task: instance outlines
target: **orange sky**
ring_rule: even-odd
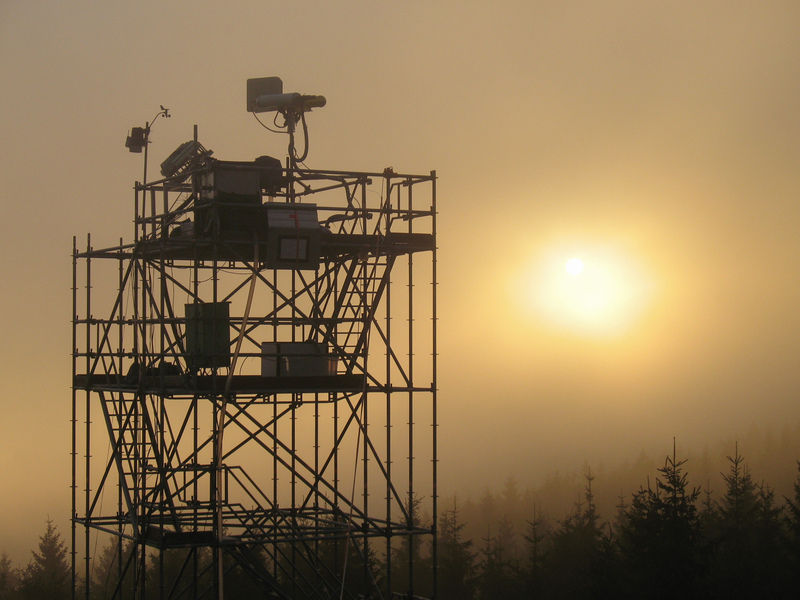
[[[263,131],[244,109],[245,79],[279,74],[289,90],[327,95],[328,107],[312,113],[310,167],[439,173],[441,458],[443,490],[479,490],[516,471],[524,481],[593,461],[630,458],[642,448],[662,450],[676,434],[687,448],[758,425],[773,427],[798,421],[800,206],[799,202],[800,6],[794,1],[736,4],[719,1],[644,3],[632,0],[561,2],[307,2],[294,5],[247,2],[34,3],[11,0],[0,3],[0,138],[3,142],[0,261],[4,278],[0,394],[1,550],[23,561],[48,513],[66,530],[69,503],[70,237],[91,232],[99,246],[131,235],[132,182],[141,175],[140,157],[124,151],[127,128],[144,124],[164,103],[175,116],[156,125],[151,139],[156,163],[200,126],[200,140],[221,158],[235,160],[285,152],[284,141]],[[527,301],[539,258],[572,247],[605,247],[632,264],[649,288],[649,301],[624,335],[601,338],[561,327],[534,310]]]

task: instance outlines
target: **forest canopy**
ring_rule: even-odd
[[[437,599],[482,600],[492,598],[708,598],[794,598],[800,582],[800,465],[799,461],[791,495],[778,497],[767,482],[755,478],[736,443],[722,475],[723,488],[717,492],[691,483],[688,460],[678,457],[675,448],[639,487],[619,496],[614,512],[602,516],[596,504],[596,476],[586,467],[582,493],[564,517],[551,517],[525,498],[511,478],[497,495],[487,490],[478,503],[469,500],[460,504],[456,495],[442,500],[438,522],[437,571]],[[49,519],[26,566],[16,568],[5,552],[0,558],[0,599],[71,598],[72,575],[68,551],[53,521]],[[433,598],[433,548],[429,545],[401,543],[391,557],[392,587],[399,593]],[[114,598],[117,546],[113,541],[92,556],[91,597]],[[252,598],[259,594],[246,575],[233,569],[229,588]],[[148,576],[156,586],[155,574],[177,572],[184,557],[172,550],[161,569],[151,568]],[[360,576],[347,578],[352,594],[370,593]],[[404,566],[412,555],[418,565],[412,586]],[[367,565],[385,567],[387,557],[374,553],[367,557]],[[364,563],[353,555],[353,573],[363,571]],[[76,575],[77,586],[84,592],[86,582]],[[415,520],[430,521],[430,515],[415,515]]]

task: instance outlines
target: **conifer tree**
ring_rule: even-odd
[[[711,488],[710,479],[702,491],[702,500],[699,509],[699,521],[701,530],[706,538],[712,532],[719,517],[716,504],[713,499],[713,494]]]
[[[58,600],[71,598],[71,569],[67,560],[67,550],[52,520],[48,519],[46,523],[46,531],[40,538],[38,551],[32,551],[33,557],[22,573],[19,589],[20,597],[26,600],[37,600],[41,599]]]
[[[418,535],[401,535],[399,545],[392,548],[392,587],[397,593],[406,594],[413,591],[413,595],[424,595],[429,592],[432,582],[428,576],[431,571],[430,558],[422,556],[422,538]],[[407,527],[411,530],[420,526],[421,520],[419,513],[421,503],[421,499],[411,496],[406,503],[407,515]],[[410,572],[413,564],[413,581],[410,581]]]
[[[457,504],[454,499],[453,509],[445,511],[442,515],[439,525],[438,550],[438,597],[442,600],[469,600],[474,598],[475,592],[474,563],[475,557],[471,550],[472,541],[463,538],[464,524],[459,521]]]
[[[545,572],[544,565],[546,554],[546,544],[548,540],[548,533],[547,524],[543,517],[537,514],[536,507],[534,504],[532,520],[528,521],[528,528],[524,538],[526,545],[526,563],[524,567],[525,589],[528,598],[539,598],[543,592]]]
[[[790,589],[791,574],[791,566],[788,549],[788,540],[784,526],[783,507],[776,506],[775,501],[774,491],[763,482],[758,487],[758,505],[756,517],[756,536],[757,576],[768,584],[760,588],[759,593],[765,593],[773,598],[797,598],[796,588]]]
[[[7,554],[3,553],[0,557],[0,600],[11,600],[16,592],[19,581],[19,576],[18,572],[13,566],[10,559]]]
[[[606,585],[605,577],[610,549],[607,535],[600,521],[596,507],[592,485],[594,478],[588,470],[585,476],[586,482],[583,501],[576,504],[575,510],[562,521],[557,529],[553,532],[544,564],[544,568],[546,597],[578,599],[603,597]]]
[[[507,519],[503,518],[494,537],[489,530],[484,541],[483,555],[480,565],[480,573],[478,579],[478,597],[482,600],[501,598],[512,600],[525,597],[519,566],[512,556],[509,550],[515,546],[513,529]]]
[[[224,594],[226,598],[256,598],[261,597],[265,594],[266,584],[262,578],[268,573],[266,557],[259,546],[233,548],[230,552],[226,552],[224,556]],[[173,554],[171,562],[171,576],[167,580],[176,582],[178,559],[182,562],[189,557],[179,550],[177,555]],[[185,583],[189,583],[187,577]]]
[[[716,594],[729,595],[737,590],[750,591],[750,579],[752,575],[753,525],[757,509],[756,489],[742,456],[739,452],[737,442],[733,456],[728,456],[729,468],[728,472],[722,474],[725,485],[725,492],[720,501],[716,503],[711,517],[706,524],[706,533],[711,549],[711,561],[709,575],[711,590]]]
[[[497,503],[493,495],[490,490],[486,488],[478,504],[479,513],[486,523],[492,523],[496,520],[498,511],[497,510]]]
[[[715,517],[709,520],[706,534],[711,547],[711,560],[709,579],[712,592],[723,597],[779,597],[785,587],[784,562],[784,539],[781,527],[780,509],[775,506],[773,493],[766,485],[756,486],[736,443],[734,456],[728,456],[729,470],[722,475],[726,485],[726,492],[716,506]]]
[[[335,537],[336,524],[319,525],[319,532],[326,537],[325,529],[330,527],[329,538],[318,542],[308,541],[297,541],[280,550],[277,563],[278,579],[294,598],[318,598],[326,594],[337,598],[341,595],[346,598],[369,597],[377,588],[384,589],[386,582],[376,580],[376,560],[373,549],[369,545],[365,547],[362,540],[353,536],[343,539]],[[261,550],[252,549],[245,555],[240,554],[240,563],[251,565],[271,573],[273,563]],[[247,592],[246,586],[254,586],[257,580],[246,576],[239,568],[237,597],[261,597],[257,592]]]
[[[120,583],[120,573],[125,564],[128,555],[130,551],[130,545],[127,550],[123,547],[123,557],[121,562],[119,555],[119,547],[116,539],[112,539],[95,557],[92,568],[91,587],[92,596],[103,600],[112,598],[118,586],[121,590],[129,589],[132,578],[132,569],[127,571],[124,583]]]
[[[786,502],[786,510],[787,538],[789,550],[788,555],[789,568],[792,574],[792,586],[796,589],[800,589],[800,461],[797,461],[797,467],[798,473],[793,485],[793,494],[792,498],[785,498]]]
[[[701,535],[696,504],[700,493],[698,488],[689,489],[686,473],[684,469],[685,460],[677,461],[674,444],[673,455],[666,457],[664,466],[659,469],[655,489],[649,484],[635,492],[624,523],[620,530],[619,543],[623,571],[629,575],[620,594],[633,598],[696,598],[702,595],[703,566],[701,548]]]
[[[524,515],[522,501],[522,497],[516,480],[513,476],[509,476],[505,481],[500,499],[501,501],[501,513],[515,526],[524,522]]]

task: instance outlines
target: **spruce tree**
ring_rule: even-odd
[[[787,559],[792,577],[792,586],[796,589],[800,589],[800,461],[797,461],[797,465],[798,473],[793,485],[793,494],[792,498],[785,498],[786,502],[786,517],[787,539],[788,546]]]
[[[543,568],[545,596],[551,598],[579,599],[604,597],[607,587],[607,577],[610,548],[608,544],[608,535],[600,521],[596,507],[592,488],[593,476],[587,471],[583,501],[576,504],[574,511],[564,519],[550,537],[550,541]]]
[[[510,550],[514,547],[514,533],[509,521],[504,517],[500,522],[496,535],[492,535],[490,530],[484,540],[484,545],[478,580],[478,597],[482,600],[500,598],[512,600],[524,597],[524,588],[518,564],[513,557]]]
[[[674,444],[673,455],[666,457],[664,466],[659,469],[655,489],[648,483],[647,487],[642,487],[634,494],[619,535],[618,545],[621,551],[622,571],[628,574],[620,594],[632,598],[696,598],[702,596],[703,567],[701,537],[697,507],[699,488],[689,488],[686,474],[684,470],[685,460],[677,461]]]
[[[19,581],[19,573],[13,566],[10,559],[7,554],[3,553],[0,557],[0,600],[11,600],[16,592]]]
[[[439,525],[438,548],[438,597],[442,600],[469,600],[475,597],[474,558],[471,548],[473,541],[464,539],[463,534],[464,524],[459,521],[458,508],[454,499],[453,508],[443,513]]]
[[[67,550],[52,520],[48,519],[46,523],[46,531],[40,538],[38,551],[32,551],[33,557],[23,572],[19,587],[20,597],[26,600],[37,600],[41,599],[56,600],[67,599],[71,597],[71,569],[67,559]]]
[[[767,584],[758,589],[758,594],[765,594],[773,598],[796,598],[796,588],[790,588],[792,568],[789,558],[788,541],[783,517],[784,509],[775,505],[774,491],[763,482],[758,487],[758,506],[756,516],[756,532],[755,539],[756,551],[758,559],[756,563],[756,576]]]
[[[429,594],[432,583],[430,576],[431,571],[430,558],[422,555],[422,541],[419,535],[406,534],[398,536],[400,543],[392,548],[392,587],[394,592],[400,594],[407,594],[422,595]],[[421,499],[414,497],[409,497],[405,505],[407,513],[406,525],[410,531],[419,527],[422,520],[419,514]],[[409,579],[412,563],[413,565],[413,582]]]
[[[548,539],[547,523],[542,516],[538,515],[534,504],[532,520],[528,521],[528,528],[524,538],[526,545],[526,561],[524,568],[525,590],[528,598],[539,598],[543,592],[545,575],[544,566],[546,555],[546,546]]]
[[[725,493],[716,506],[714,518],[709,519],[706,534],[710,545],[711,557],[709,575],[710,592],[722,597],[780,597],[785,587],[784,535],[781,526],[781,510],[774,505],[774,493],[765,485],[756,486],[736,443],[734,456],[728,456],[729,471],[722,474],[726,487]]]

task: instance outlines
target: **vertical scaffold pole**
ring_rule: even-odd
[[[385,295],[385,334],[386,338],[385,349],[385,372],[386,440],[386,513],[387,532],[386,543],[386,594],[389,599],[392,593],[392,518],[392,484],[391,475],[392,471],[391,450],[392,404],[391,400],[392,368],[391,327],[391,299],[392,295],[391,278],[386,282]],[[392,180],[387,172],[385,180],[387,214],[386,217],[386,233],[389,233],[391,226],[390,216],[392,211]],[[398,209],[399,205],[399,186],[398,188]]]
[[[90,534],[89,519],[91,482],[90,475],[91,451],[90,443],[91,439],[91,408],[90,403],[91,397],[89,389],[85,393],[85,483],[85,509],[84,513],[85,525],[85,533],[84,537],[85,551],[85,594],[86,600],[90,599]],[[86,328],[86,374],[91,378],[91,333],[90,329],[91,315],[91,236],[87,233],[86,266],[86,317],[87,321]]]
[[[77,392],[75,386],[75,377],[77,370],[78,349],[77,344],[77,327],[78,323],[77,300],[77,260],[78,256],[76,236],[73,236],[72,265],[72,353],[71,404],[71,471],[72,475],[71,492],[71,592],[72,600],[76,600],[77,585],[76,544],[77,494]]]
[[[120,298],[118,317],[118,372],[121,376],[123,372],[125,310],[124,297],[124,268],[123,239],[120,237],[118,256],[118,293]],[[118,581],[122,581],[123,565],[123,537],[124,525],[121,517],[123,504],[123,475],[118,473],[117,494],[117,513],[118,517],[117,528],[118,535],[117,540],[117,575]],[[111,396],[117,398],[117,406],[114,411],[122,415],[123,399],[123,392]]]
[[[433,488],[432,497],[433,529],[432,544],[433,594],[434,600],[438,597],[438,485],[437,481],[438,471],[438,409],[437,405],[438,395],[437,360],[438,355],[437,338],[437,244],[437,225],[436,172],[431,170],[432,198],[431,212],[432,220],[432,234],[434,243],[432,251],[432,273],[431,277],[432,293],[432,364],[432,380],[431,384],[432,404],[432,482]]]
[[[409,521],[408,525],[409,561],[408,569],[409,583],[409,598],[414,596],[414,549],[415,539],[413,529],[416,524],[417,515],[415,509],[413,468],[414,458],[414,398],[413,339],[414,322],[413,301],[413,253],[409,253],[407,261],[408,311],[408,383],[409,387],[408,398],[408,494],[409,498],[408,503]],[[410,238],[413,233],[413,196],[411,183],[409,179],[407,196],[408,206],[408,232]]]

